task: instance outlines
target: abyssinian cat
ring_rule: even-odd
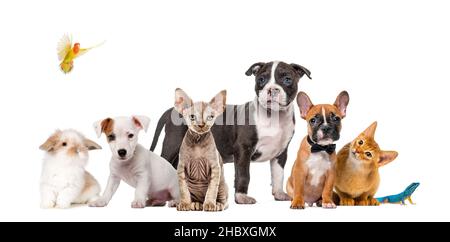
[[[378,168],[387,164],[394,160],[398,154],[396,151],[384,151],[380,149],[374,138],[377,122],[374,122],[352,142],[346,145],[338,152],[337,159],[335,186],[335,190],[339,198],[339,204],[343,206],[373,206],[380,204],[374,197],[380,182],[380,178]]]

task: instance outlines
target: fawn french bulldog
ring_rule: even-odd
[[[335,174],[336,154],[335,150],[336,146],[334,143],[340,138],[341,125],[341,121],[346,115],[346,109],[349,102],[349,96],[347,92],[343,91],[338,96],[333,105],[327,104],[313,105],[310,99],[306,93],[300,92],[297,97],[297,103],[300,109],[301,117],[308,122],[308,135],[302,140],[300,148],[290,176],[287,183],[287,194],[293,198],[291,205],[291,209],[304,209],[306,201],[310,207],[315,203],[324,208],[335,208],[336,206],[332,200]]]

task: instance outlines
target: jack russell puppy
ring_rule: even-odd
[[[315,203],[318,207],[329,208],[337,208],[332,199],[335,175],[336,155],[334,143],[340,138],[341,125],[341,121],[346,115],[346,111],[349,100],[349,96],[347,92],[343,90],[338,96],[333,105],[327,104],[313,105],[310,99],[306,93],[300,92],[297,97],[297,103],[300,109],[301,117],[308,122],[308,135],[302,140],[300,148],[290,176],[287,183],[286,189],[288,193],[293,199],[291,205],[291,209],[304,209],[307,202],[310,207]]]
[[[88,205],[92,207],[103,207],[107,205],[116,191],[122,179],[131,186],[135,188],[135,197],[131,205],[132,208],[143,208],[147,206],[164,206],[169,200],[169,206],[174,207],[179,200],[179,190],[176,170],[164,159],[138,144],[138,133],[142,130],[147,131],[149,123],[149,118],[142,116],[134,116],[130,117],[124,117],[108,118],[98,121],[93,125],[99,138],[103,132],[105,134],[112,152],[112,157],[110,163],[110,174],[106,188],[102,196],[97,200]]]

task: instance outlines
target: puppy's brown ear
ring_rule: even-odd
[[[396,159],[397,155],[398,157],[398,152],[394,151],[381,151],[379,160],[378,164],[378,168],[379,167],[383,166],[391,162]]]
[[[245,75],[249,76],[254,75],[256,75],[261,68],[262,67],[267,63],[259,62],[257,63],[256,63],[250,66],[248,70],[245,73]]]
[[[174,106],[177,111],[181,114],[183,114],[183,111],[192,106],[193,105],[193,101],[192,100],[182,89],[178,88],[175,91],[175,102]]]
[[[61,136],[61,132],[62,131],[58,130],[50,136],[42,145],[40,145],[39,149],[49,152],[54,150],[55,147],[59,141]]]
[[[349,101],[349,95],[347,91],[342,91],[338,96],[334,104],[339,110],[341,114],[341,115],[343,119],[346,115],[346,112]]]
[[[102,120],[96,121],[93,125],[98,138],[99,137],[100,137],[102,133],[108,134],[112,132],[114,123],[114,120],[111,118],[107,118]]]
[[[210,104],[216,112],[220,113],[220,114],[224,112],[226,104],[226,99],[227,91],[225,90],[223,90],[220,92],[209,102]]]
[[[301,116],[304,119],[306,119],[307,114],[309,110],[313,107],[313,105],[310,99],[307,94],[303,92],[299,92],[297,96],[297,103],[299,107]]]
[[[293,63],[291,63],[290,66],[293,67],[300,76],[300,78],[304,76],[306,74],[309,79],[312,79],[310,75],[311,75],[311,72],[306,68],[300,65]]]
[[[93,141],[89,139],[85,138],[84,141],[84,145],[89,149],[87,150],[91,150],[102,149],[102,147]]]

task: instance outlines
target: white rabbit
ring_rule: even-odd
[[[39,147],[42,150],[46,151],[46,153],[43,164],[40,184],[41,200],[41,208],[68,208],[73,204],[85,204],[97,199],[101,189],[96,179],[89,173],[85,169],[88,159],[88,150],[101,149],[98,144],[86,138],[81,133],[70,129],[62,131],[58,130],[47,139],[46,142]]]

